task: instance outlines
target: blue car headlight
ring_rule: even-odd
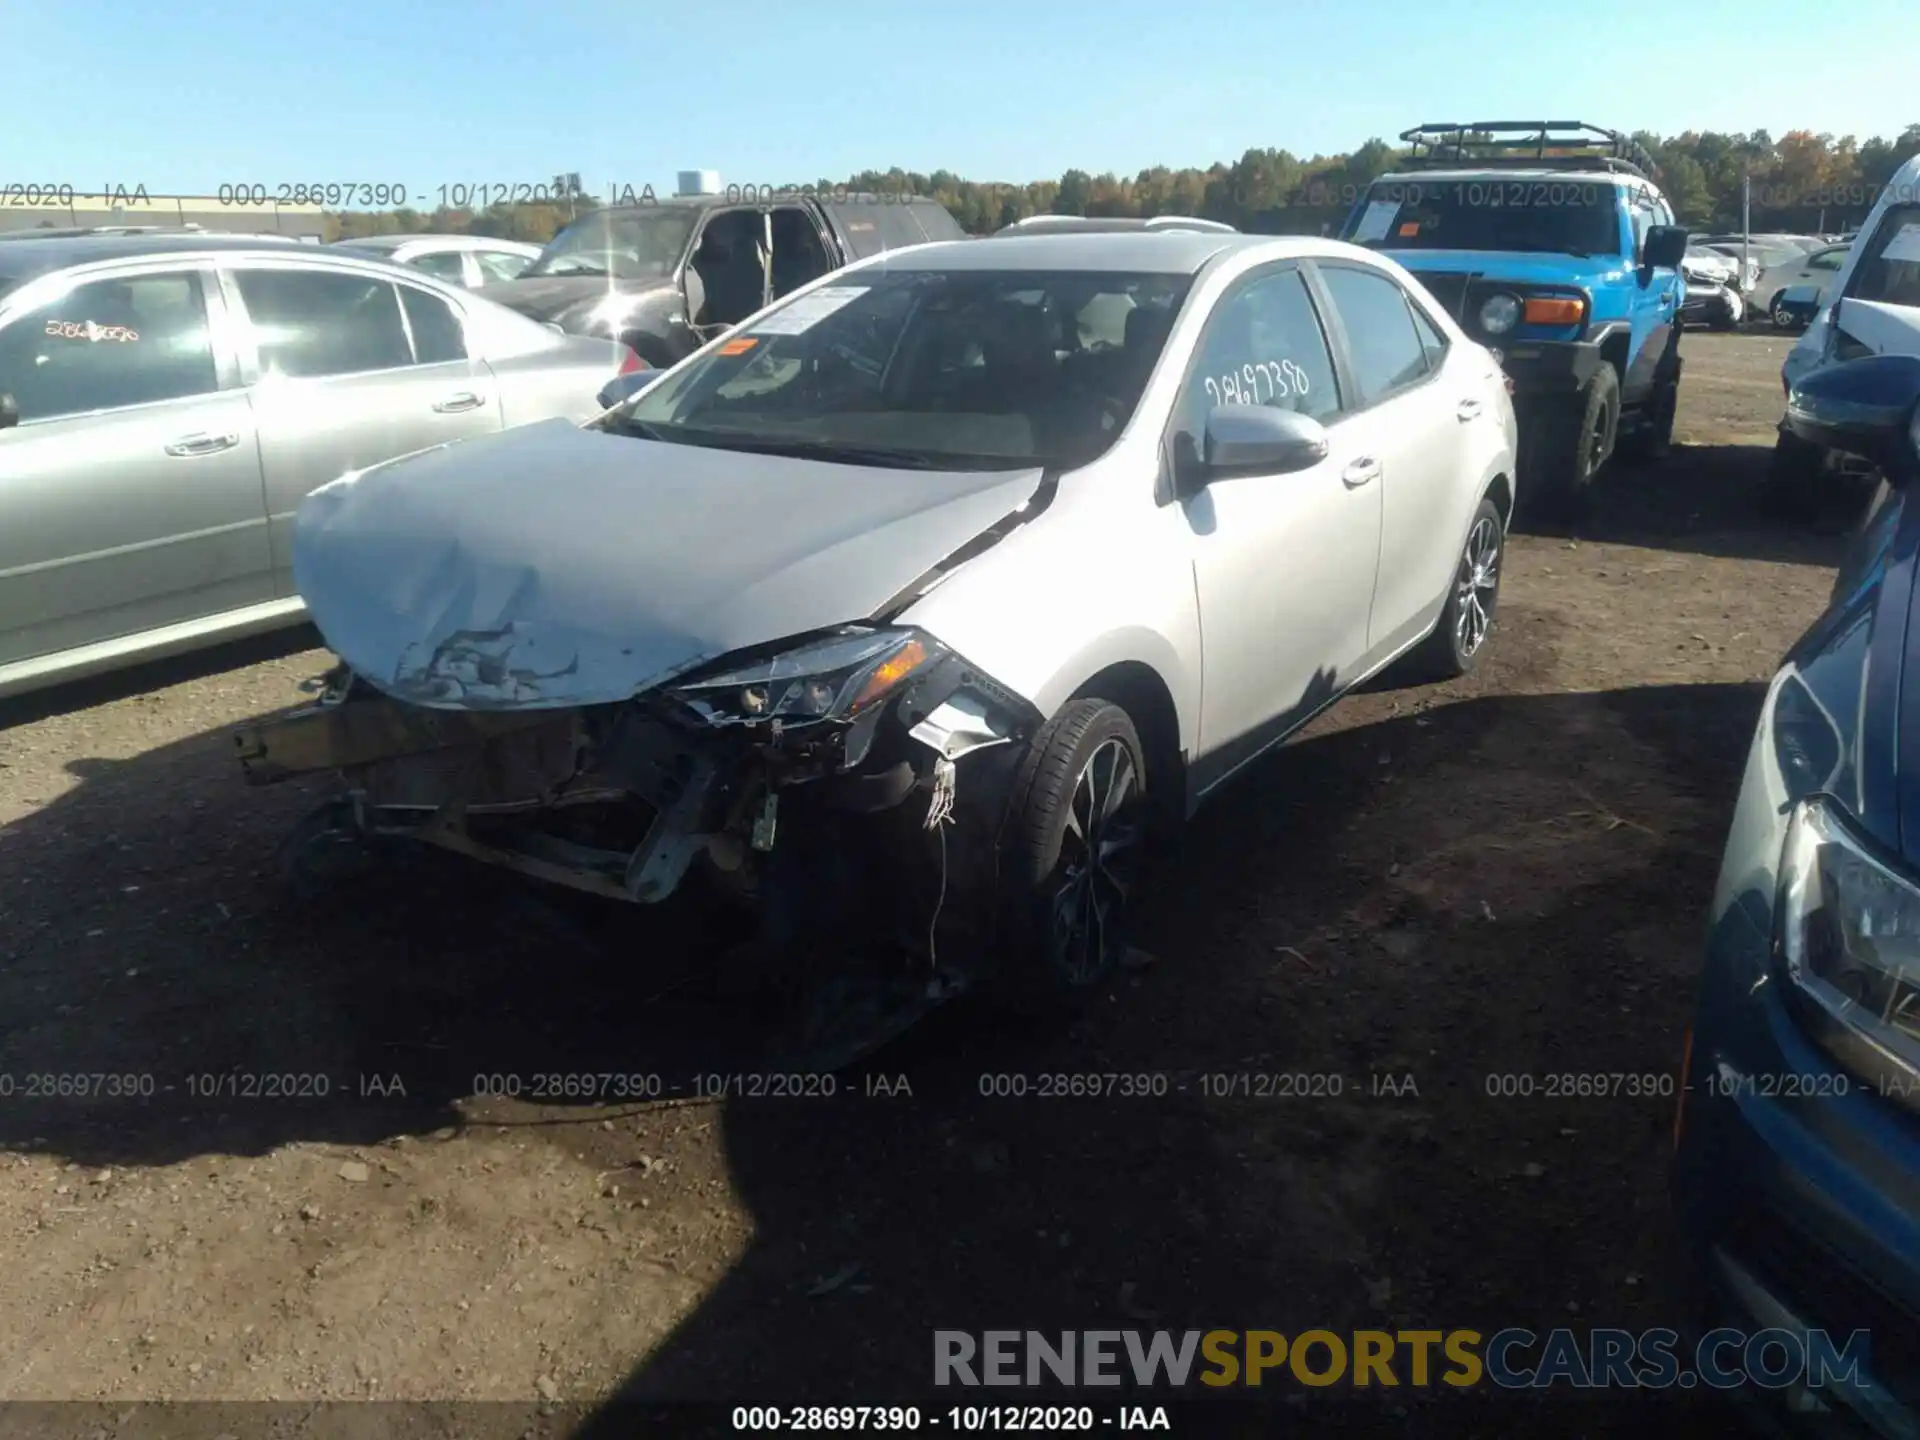
[[[1774,939],[1776,959],[1810,1031],[1838,1061],[1889,1096],[1920,1108],[1920,880],[1906,874],[1860,831],[1832,797],[1818,793],[1799,802],[1791,814],[1781,856]]]
[[[703,672],[668,688],[711,724],[747,724],[777,720],[788,726],[830,719],[851,720],[872,709],[949,653],[937,642],[915,630],[850,627],[842,631],[763,658],[727,664],[720,670]]]

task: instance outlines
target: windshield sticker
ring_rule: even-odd
[[[1394,219],[1401,207],[1401,201],[1397,199],[1372,200],[1363,214],[1353,237],[1354,242],[1361,243],[1385,238]]]
[[[802,333],[866,293],[868,286],[830,286],[815,291],[790,303],[752,327],[759,335],[789,335]]]
[[[730,340],[721,346],[717,353],[721,356],[738,356],[749,352],[758,344],[757,340],[749,337]]]
[[[1400,225],[1397,232],[1399,237],[1412,237],[1418,235],[1420,227],[1418,221],[1410,221]]]
[[[48,337],[96,342],[133,342],[139,339],[138,332],[124,325],[100,325],[93,321],[75,322],[48,320],[44,332]]]
[[[1250,362],[1239,369],[1203,379],[1209,399],[1215,407],[1223,403],[1259,405],[1306,395],[1310,389],[1308,378],[1298,365],[1289,359],[1275,361]]]
[[[1890,241],[1883,252],[1881,258],[1889,261],[1920,262],[1920,223],[1906,223]]]

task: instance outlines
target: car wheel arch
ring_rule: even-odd
[[[1126,660],[1105,666],[1075,687],[1061,705],[1085,698],[1103,698],[1125,711],[1133,723],[1144,753],[1149,802],[1163,822],[1184,817],[1186,796],[1185,763],[1187,748],[1182,741],[1181,718],[1172,690],[1156,668],[1140,660]]]
[[[1503,470],[1495,473],[1483,488],[1482,495],[1492,500],[1500,515],[1503,527],[1510,527],[1513,515],[1515,497],[1512,476]]]

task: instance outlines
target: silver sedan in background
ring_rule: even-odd
[[[289,546],[293,512],[308,492],[342,474],[423,449],[557,416],[581,423],[601,413],[598,391],[640,362],[622,345],[568,336],[414,270],[292,242],[170,233],[19,240],[0,249],[0,696],[300,621],[305,609],[293,586]]]
[[[542,253],[538,245],[486,236],[454,233],[448,234],[375,235],[335,241],[332,247],[346,252],[387,259],[419,269],[450,283],[470,289],[519,278],[528,265]]]

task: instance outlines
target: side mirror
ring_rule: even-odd
[[[18,406],[15,397],[10,393],[0,392],[0,430],[11,428],[18,425],[20,419]]]
[[[1686,255],[1689,233],[1684,227],[1657,225],[1647,231],[1642,244],[1641,265],[1650,268],[1678,268]]]
[[[617,376],[606,384],[598,394],[597,399],[603,409],[611,409],[629,400],[660,378],[666,372],[656,369],[644,369]]]
[[[1312,467],[1326,458],[1330,448],[1327,432],[1319,422],[1299,412],[1264,406],[1229,403],[1214,407],[1205,423],[1203,459],[1206,479],[1223,478],[1239,474],[1269,474],[1292,473]]]
[[[1804,377],[1788,394],[1786,426],[1795,436],[1826,448],[1857,455],[1881,467],[1891,483],[1904,484],[1920,469],[1920,356],[1888,354],[1871,356],[1824,367]]]

